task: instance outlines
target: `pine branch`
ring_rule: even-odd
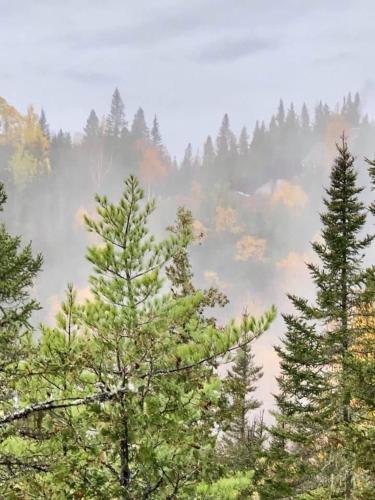
[[[37,403],[26,407],[16,412],[12,413],[0,418],[0,426],[9,423],[26,418],[30,415],[36,412],[51,410],[68,408],[86,405],[98,402],[103,402],[111,400],[125,393],[126,389],[124,388],[120,388],[113,391],[97,393],[83,398],[68,398],[48,400],[41,403]]]
[[[87,405],[92,403],[109,401],[125,393],[127,388],[121,387],[113,391],[102,392],[81,398],[68,398],[48,400],[41,403],[37,403],[26,407],[16,412],[12,413],[0,418],[0,426],[5,424],[24,419],[36,412],[68,408]],[[160,370],[153,372],[147,372],[139,377],[144,378],[177,373],[183,371],[188,371],[203,364],[211,361],[233,351],[245,346],[255,339],[259,335],[255,335],[247,340],[223,351],[211,355],[201,359],[197,362],[170,369]]]

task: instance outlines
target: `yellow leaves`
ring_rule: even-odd
[[[17,137],[18,131],[22,122],[22,117],[13,106],[9,105],[4,98],[0,97],[0,144],[6,144],[13,141]]]
[[[300,185],[291,183],[285,180],[279,181],[276,189],[272,195],[271,200],[272,205],[281,204],[290,209],[299,210],[303,209],[306,205],[308,201],[308,196]]]
[[[237,215],[235,209],[228,207],[227,208],[218,206],[216,209],[215,220],[215,228],[217,232],[224,232],[226,231],[235,234],[241,233],[244,228],[236,223]]]
[[[29,107],[25,116],[19,113],[2,98],[0,96],[0,143],[10,145],[13,149],[13,153],[9,163],[15,183],[19,185],[23,184],[30,178],[42,173],[49,172],[50,168],[49,159],[49,139],[44,134],[39,124],[39,117],[34,111],[32,107]]]
[[[44,135],[39,125],[37,116],[30,107],[27,115],[20,130],[20,135],[16,147],[16,152],[12,157],[10,163],[14,178],[17,184],[22,184],[29,178],[50,171],[50,166],[48,154],[49,144],[48,138]]]
[[[353,321],[354,328],[358,329],[359,334],[356,341],[351,350],[356,353],[356,358],[363,361],[363,362],[375,360],[375,351],[374,347],[375,341],[375,312],[373,304],[369,303],[361,307],[361,309],[357,310]]]
[[[32,156],[29,152],[25,150],[22,144],[18,144],[15,146],[15,150],[10,160],[9,165],[11,169],[15,183],[18,185],[22,185],[29,178],[37,175],[38,171],[38,163],[36,158]]]
[[[27,114],[23,121],[24,125],[23,130],[23,138],[24,142],[28,143],[32,143],[37,141],[41,139],[41,136],[45,137],[44,136],[41,130],[39,123],[39,119],[37,115],[34,111],[32,107],[28,107]]]
[[[266,240],[254,237],[250,235],[246,235],[236,242],[236,249],[235,260],[240,261],[256,260],[259,261],[264,259],[266,248]]]

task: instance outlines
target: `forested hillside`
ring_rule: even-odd
[[[178,499],[375,499],[374,424],[374,291],[373,246],[375,125],[363,112],[359,94],[349,94],[334,108],[321,102],[312,110],[279,103],[269,122],[258,121],[251,132],[245,127],[235,134],[226,113],[215,136],[211,133],[201,147],[188,143],[182,159],[176,159],[165,144],[157,115],[148,120],[140,107],[132,120],[117,88],[104,117],[91,110],[80,134],[50,130],[46,113],[29,108],[24,115],[0,97],[0,207],[4,224],[0,228],[0,347],[2,352],[0,403],[0,491],[5,499],[40,499]]]
[[[39,116],[30,108],[24,117],[2,99],[1,104],[1,174],[10,196],[5,215],[10,228],[30,239],[45,256],[45,273],[39,293],[42,301],[56,302],[56,296],[63,292],[64,275],[76,282],[80,288],[85,283],[88,270],[82,257],[87,241],[83,225],[83,216],[94,212],[93,193],[104,193],[115,197],[119,196],[124,178],[131,173],[137,176],[144,187],[147,197],[158,197],[159,214],[154,228],[159,231],[171,223],[171,215],[181,204],[193,210],[195,231],[203,236],[200,247],[192,250],[198,283],[221,285],[237,305],[233,313],[240,314],[251,298],[261,309],[269,300],[278,301],[275,284],[290,279],[286,276],[299,270],[309,251],[309,241],[315,237],[319,228],[317,211],[320,206],[322,184],[328,180],[329,166],[335,154],[335,143],[344,130],[348,136],[352,152],[359,157],[360,180],[365,179],[363,157],[371,157],[375,127],[361,112],[360,97],[348,95],[340,106],[330,109],[327,104],[319,103],[313,111],[304,106],[300,112],[280,102],[268,125],[258,122],[251,133],[244,127],[238,135],[232,132],[228,115],[224,116],[216,137],[210,135],[202,146],[189,144],[181,160],[172,159],[167,146],[163,143],[161,127],[156,116],[146,122],[144,111],[140,107],[133,119],[128,117],[120,93],[115,90],[107,116],[98,117],[92,109],[80,135],[73,137],[66,131],[50,132],[44,111]],[[49,273],[56,273],[56,279],[44,279]]]

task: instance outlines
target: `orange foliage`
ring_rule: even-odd
[[[246,235],[236,242],[236,249],[235,260],[241,261],[256,260],[263,260],[265,254],[266,248],[266,240],[256,238],[250,235]]]
[[[196,181],[192,181],[191,190],[191,197],[192,205],[196,207],[199,207],[204,198],[204,194],[200,183]]]
[[[273,205],[280,203],[288,208],[293,209],[303,209],[306,205],[308,201],[308,196],[300,185],[293,184],[285,180],[279,181],[276,189],[272,195],[271,201]]]
[[[237,215],[235,209],[229,207],[225,208],[220,206],[216,208],[215,221],[215,227],[217,232],[222,232],[227,231],[232,233],[237,234],[243,231],[243,227],[236,223]]]
[[[143,141],[138,141],[135,147],[137,151],[141,154],[141,158],[139,167],[141,180],[148,185],[152,185],[158,182],[162,178],[168,175],[169,171],[169,167],[168,166],[162,157],[160,150],[152,146],[148,145]]]

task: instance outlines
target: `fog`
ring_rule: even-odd
[[[162,2],[102,2],[1,2],[0,41],[10,48],[1,54],[0,145],[0,175],[9,195],[4,219],[11,233],[19,234],[44,256],[44,266],[34,291],[44,310],[33,320],[52,323],[68,282],[75,283],[80,301],[88,297],[87,276],[90,270],[84,251],[91,240],[83,225],[83,214],[95,214],[94,196],[96,192],[118,200],[125,177],[133,172],[140,180],[148,197],[156,197],[157,207],[150,226],[160,238],[180,205],[192,209],[198,240],[191,250],[195,281],[201,287],[216,286],[231,300],[225,310],[216,311],[221,322],[247,311],[257,315],[274,303],[280,313],[291,311],[286,292],[311,297],[313,289],[304,263],[314,259],[309,242],[319,238],[319,212],[339,136],[345,131],[352,152],[356,155],[360,181],[366,186],[365,199],[370,200],[364,157],[375,156],[375,86],[368,62],[375,35],[366,9],[372,9],[370,2],[285,2],[281,8],[276,2],[224,1]],[[278,363],[273,348],[284,332],[281,317],[254,345],[256,360],[265,370],[257,393],[267,410],[272,406]],[[46,119],[40,118],[43,107]]]

